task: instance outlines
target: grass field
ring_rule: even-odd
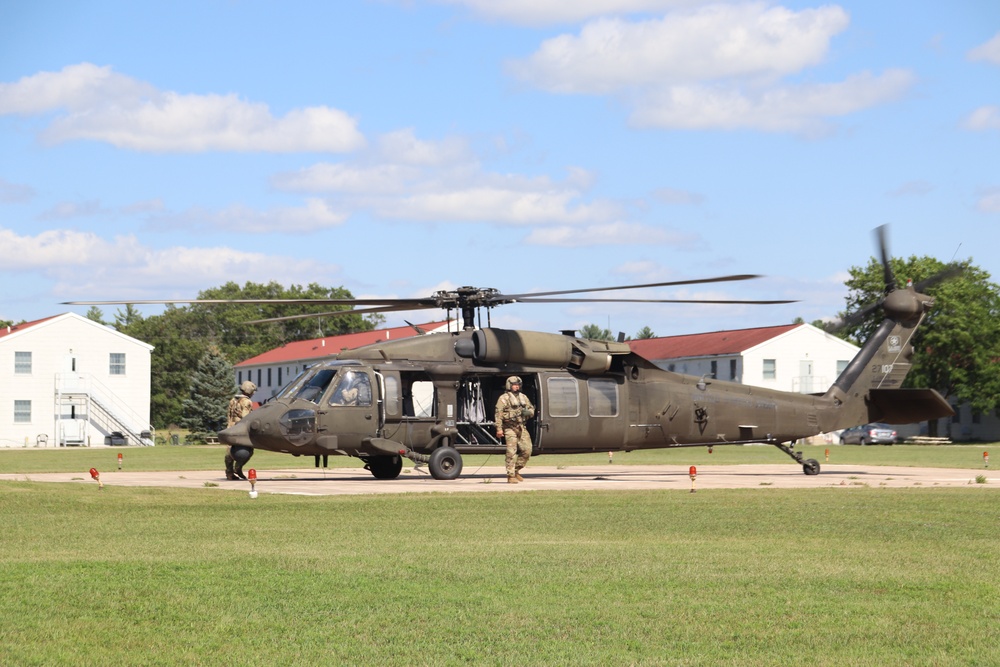
[[[0,663],[7,665],[468,665],[1000,665],[1000,499],[989,485],[957,489],[714,490],[697,494],[646,491],[298,497],[269,495],[250,502],[242,491],[112,488],[99,492],[91,485],[0,481]],[[0,472],[21,472],[24,465],[69,465],[86,471],[97,457],[117,457],[118,449],[0,452]],[[218,465],[220,448],[124,449],[125,466],[195,468]],[[831,456],[895,456],[897,466],[917,460],[963,461],[984,448],[836,448]],[[770,448],[731,448],[744,459],[732,462],[699,450],[660,453],[684,457],[660,462],[709,465],[689,457],[695,453],[726,464],[768,453]],[[279,468],[297,460],[275,455]]]
[[[0,473],[22,473],[88,471],[93,466],[102,471],[117,470],[117,454],[123,454],[123,469],[137,472],[161,470],[222,470],[223,446],[192,446],[61,448],[0,448]],[[829,464],[890,465],[978,469],[984,467],[983,452],[994,450],[994,468],[1000,467],[1000,447],[993,443],[976,445],[922,446],[807,446],[799,448],[806,458],[814,458],[822,464],[827,462],[825,452],[830,451]],[[790,457],[771,446],[721,446],[709,454],[706,448],[690,448],[621,452],[614,454],[614,465],[695,465],[700,467],[713,465],[794,463]],[[258,450],[247,467],[264,470],[314,467],[314,459]],[[608,453],[564,455],[542,455],[532,459],[538,464],[562,466],[607,464]],[[466,470],[472,470],[482,465],[503,465],[503,456],[464,456]],[[359,459],[333,456],[328,459],[329,467],[363,467]]]

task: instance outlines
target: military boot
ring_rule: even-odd
[[[519,482],[523,482],[525,480],[524,479],[520,474],[519,472],[515,472],[515,476],[514,474],[515,479]]]
[[[511,484],[515,484],[519,482],[516,475],[513,476],[508,476],[507,479],[507,483]]]
[[[235,473],[234,469],[234,465],[235,461],[231,457],[227,456],[225,460],[225,474],[227,480],[237,480],[238,478]]]
[[[242,467],[242,463],[236,462],[234,466],[234,472],[235,478],[242,480],[247,480],[247,478],[243,472]]]

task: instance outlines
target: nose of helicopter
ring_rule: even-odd
[[[230,427],[218,432],[218,437],[221,444],[241,446],[252,447],[248,427],[250,419],[245,419]]]

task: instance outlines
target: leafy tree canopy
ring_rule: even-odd
[[[283,304],[225,304],[211,305],[193,304],[185,307],[168,306],[162,314],[144,318],[133,306],[127,306],[115,315],[115,329],[153,345],[152,363],[151,413],[156,427],[182,423],[184,416],[182,401],[188,398],[192,374],[211,345],[215,345],[221,354],[234,364],[290,342],[371,329],[373,324],[358,314],[249,325],[247,321],[310,313],[323,313],[348,310],[347,306],[326,306]],[[267,284],[247,282],[243,287],[233,282],[201,292],[198,299],[351,299],[353,294],[342,288],[327,288],[314,283],[306,287],[296,285],[286,288],[273,281]]]
[[[581,338],[603,341],[613,341],[615,338],[610,329],[602,328],[598,325],[594,324],[588,324],[583,327],[580,332]]]
[[[650,326],[646,326],[635,334],[635,339],[640,340],[655,338],[656,336],[655,332],[651,330]]]

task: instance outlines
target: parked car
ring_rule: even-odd
[[[882,444],[891,445],[897,443],[897,433],[890,425],[882,423],[873,423],[845,429],[840,433],[840,444],[857,444],[861,445],[876,444]]]

